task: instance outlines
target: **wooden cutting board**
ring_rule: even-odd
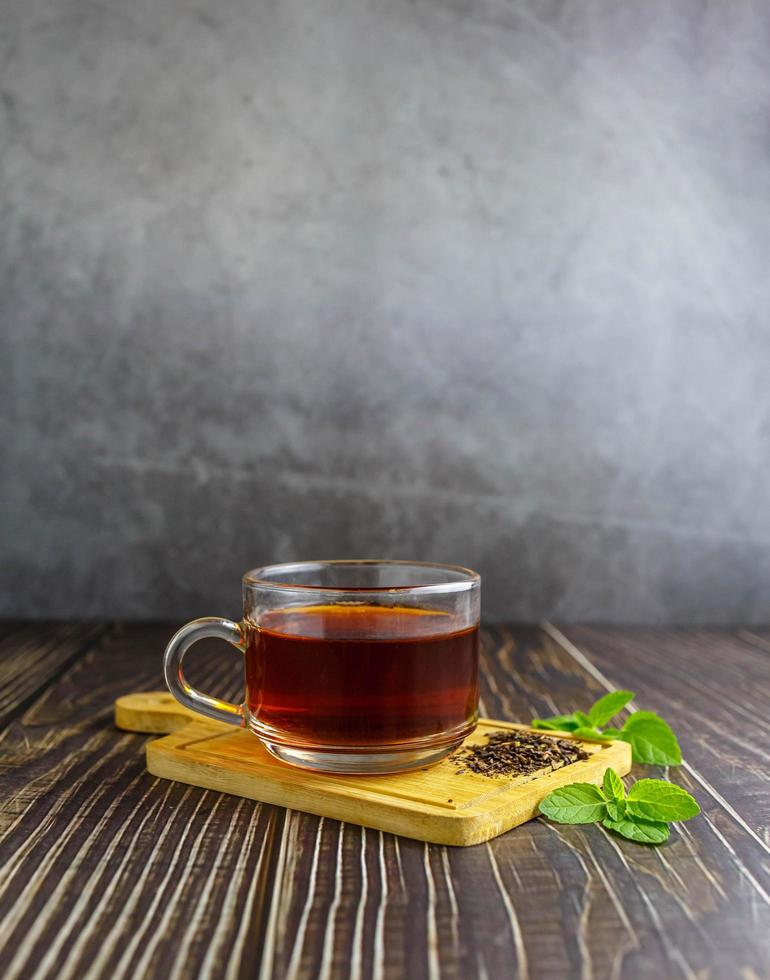
[[[601,744],[577,740],[591,758],[570,764],[558,770],[513,777],[460,773],[449,758],[429,768],[399,774],[370,776],[332,775],[305,771],[285,764],[274,758],[250,732],[204,718],[180,705],[169,693],[158,692],[127,695],[115,703],[115,724],[121,729],[146,733],[172,733],[146,744],[147,770],[156,776],[324,816],[433,843],[466,846],[486,841],[536,816],[540,801],[556,787],[579,781],[600,784],[608,766],[621,777],[631,770],[631,750],[629,744],[619,741]],[[482,718],[465,745],[485,742],[487,735],[497,731],[529,730],[526,726]]]

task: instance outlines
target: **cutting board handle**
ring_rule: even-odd
[[[116,727],[129,731],[151,734],[165,734],[170,733],[182,727],[192,719],[200,719],[199,714],[181,705],[168,691],[154,691],[129,694],[116,699],[114,713]]]

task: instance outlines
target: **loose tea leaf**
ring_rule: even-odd
[[[577,761],[588,759],[589,755],[576,742],[549,735],[541,735],[525,731],[514,730],[496,732],[488,735],[486,743],[465,747],[453,756],[460,772],[470,772],[489,776],[530,774],[546,769],[553,771]]]

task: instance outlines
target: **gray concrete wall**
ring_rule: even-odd
[[[305,557],[413,557],[461,562],[483,571],[487,617],[669,622],[770,620],[770,8],[763,2],[487,0],[218,0],[3,0],[0,27],[0,311],[2,330],[2,615],[177,617],[238,611],[240,572],[262,562]]]

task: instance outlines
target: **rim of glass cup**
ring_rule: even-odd
[[[463,566],[443,563],[403,560],[377,559],[336,559],[277,563],[261,566],[247,571],[243,577],[243,585],[269,590],[316,593],[320,592],[340,594],[351,593],[393,593],[432,594],[468,591],[480,585],[481,577],[478,572]],[[357,566],[366,565],[415,566],[425,569],[454,572],[463,576],[460,580],[452,582],[439,582],[416,585],[382,586],[334,586],[315,584],[299,584],[272,580],[263,576],[283,572],[288,574],[294,571],[312,569],[315,565],[318,569],[330,565],[344,565]]]

